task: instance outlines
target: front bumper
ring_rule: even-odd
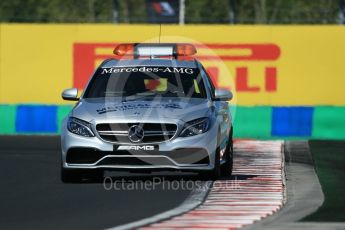
[[[95,169],[99,168],[106,169],[121,169],[125,170],[146,169],[168,169],[192,171],[207,170],[213,169],[214,165],[215,152],[217,143],[217,129],[214,125],[206,133],[190,137],[177,137],[165,142],[154,144],[159,149],[152,151],[138,150],[118,151],[114,151],[114,145],[122,145],[120,144],[113,144],[102,140],[98,137],[82,137],[69,132],[64,127],[62,130],[62,167],[69,169]],[[125,147],[129,144],[123,144]],[[146,146],[152,144],[144,144]]]

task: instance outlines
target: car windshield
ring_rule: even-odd
[[[137,67],[122,67],[100,68],[96,72],[85,92],[84,98],[117,97],[124,97],[127,99],[148,98],[156,96],[169,97],[181,97],[206,98],[206,94],[205,89],[199,69],[195,68],[151,66],[139,66]]]

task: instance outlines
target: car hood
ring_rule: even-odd
[[[212,102],[206,99],[190,98],[185,99],[177,98],[165,98],[150,100],[120,101],[120,100],[100,98],[95,98],[91,99],[82,99],[72,111],[72,116],[89,122],[98,121],[134,122],[147,121],[158,122],[169,119],[175,120],[188,121],[202,117],[207,116],[213,106]]]

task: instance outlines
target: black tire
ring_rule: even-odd
[[[229,137],[229,141],[226,148],[225,153],[225,164],[224,162],[221,166],[221,175],[223,176],[227,176],[227,177],[231,176],[232,172],[233,164],[233,134],[232,136],[233,130],[231,129]]]
[[[103,178],[103,171],[99,170],[88,170],[68,169],[64,169],[62,166],[61,169],[61,181],[64,183],[75,183],[82,182],[84,178],[85,179],[86,179],[94,181],[101,181]]]

